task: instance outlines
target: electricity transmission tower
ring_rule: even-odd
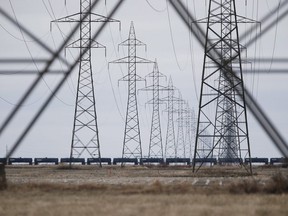
[[[136,38],[135,30],[134,27],[133,22],[131,22],[129,34],[128,39],[119,44],[122,46],[128,46],[128,56],[119,59],[109,63],[123,63],[128,64],[128,74],[119,80],[128,82],[128,97],[127,106],[125,127],[123,147],[122,158],[142,158],[142,152],[140,132],[138,111],[137,100],[137,96],[136,92],[137,88],[136,85],[137,81],[146,81],[138,75],[137,76],[136,69],[136,64],[139,63],[143,64],[146,63],[154,63],[153,61],[147,60],[136,55],[136,46],[147,46],[145,44]]]
[[[180,157],[185,158],[186,152],[184,129],[185,125],[184,124],[184,118],[185,110],[184,108],[185,102],[182,98],[182,95],[180,91],[179,94],[179,99],[176,104],[178,105],[178,109],[174,109],[174,112],[178,115],[177,124],[178,122],[177,136],[177,140],[176,144],[177,148],[177,157]]]
[[[176,158],[177,156],[177,146],[175,138],[174,118],[174,112],[175,102],[179,101],[179,99],[173,96],[176,90],[177,89],[173,86],[172,79],[170,76],[168,83],[168,86],[164,89],[168,92],[168,96],[159,100],[162,100],[160,101],[167,102],[168,105],[166,111],[168,114],[168,118],[167,129],[166,138],[165,149],[164,158]]]
[[[149,147],[148,158],[163,158],[163,150],[162,135],[161,131],[160,110],[160,100],[159,95],[160,91],[164,90],[165,88],[166,87],[160,85],[160,78],[166,77],[166,76],[159,72],[158,65],[156,61],[155,59],[155,61],[153,71],[149,74],[146,77],[152,78],[153,82],[153,84],[142,89],[140,90],[147,91],[152,91],[153,95],[153,96],[152,100],[148,101],[148,104],[152,104],[153,108],[152,113],[152,119],[150,135]]]
[[[195,172],[195,158],[204,158],[215,157],[227,163],[238,163],[243,164],[242,159],[244,157],[251,158],[246,109],[243,80],[238,29],[238,23],[252,22],[243,17],[237,16],[236,9],[235,0],[210,0],[209,4],[208,19],[203,19],[196,22],[201,23],[207,23],[206,41],[204,59],[199,108],[193,167]],[[210,137],[214,140],[211,147],[204,140]],[[215,50],[220,53],[219,58],[215,60],[212,56],[215,56]],[[252,173],[251,162],[249,171],[248,172]],[[237,72],[235,75],[232,70]]]
[[[185,143],[184,143],[186,151],[184,152],[186,153],[184,157],[188,157],[187,156],[191,159],[192,159],[192,147],[191,130],[192,127],[191,122],[191,110],[189,106],[188,102],[186,102],[185,111],[184,126],[185,124]]]
[[[119,22],[119,21],[96,14],[91,11],[91,0],[80,0],[80,12],[76,14],[71,15],[52,21],[53,22],[63,23],[80,22],[80,38],[67,46],[67,48],[76,48],[80,50],[79,71],[77,89],[75,111],[71,147],[70,158],[78,158],[85,154],[90,157],[95,158],[99,158],[100,165],[101,167],[101,160],[100,147],[97,122],[96,107],[91,60],[91,48],[106,48],[104,46],[94,40],[91,39],[91,27],[92,23],[107,22]]]
[[[192,160],[193,156],[194,148],[193,148],[195,145],[196,134],[197,124],[197,119],[194,108],[193,108],[191,109],[190,110],[190,116],[191,114],[190,118],[191,132],[190,130],[191,135],[190,133],[191,138],[190,138],[192,142],[190,146],[190,155]],[[210,138],[208,136],[206,143],[209,143]]]
[[[193,133],[195,133],[195,124],[192,124],[196,122],[192,119],[196,117],[193,114],[193,110],[189,107],[189,103],[187,101],[186,104],[184,111],[185,118],[184,119],[185,135],[185,139],[184,143],[185,147],[185,153],[184,158],[188,158],[192,159],[192,145],[194,139],[195,141],[195,137],[193,137]]]

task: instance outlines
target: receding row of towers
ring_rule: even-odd
[[[111,64],[128,64],[128,73],[120,80],[128,82],[128,96],[125,125],[122,158],[143,158],[142,151],[137,100],[137,82],[144,79],[137,74],[136,64],[153,64],[153,71],[145,77],[151,84],[140,90],[152,92],[153,97],[148,103],[152,105],[152,116],[150,136],[148,158],[155,158],[184,157],[194,158],[193,169],[195,169],[196,159],[202,165],[210,158],[222,158],[227,159],[227,164],[236,159],[251,157],[244,90],[241,54],[242,47],[239,43],[238,18],[243,23],[249,22],[245,18],[237,16],[235,0],[209,0],[208,18],[190,22],[207,24],[199,106],[197,117],[186,101],[182,99],[181,93],[173,86],[171,77],[167,85],[161,85],[161,79],[166,76],[159,72],[157,62],[145,59],[137,56],[137,47],[147,46],[136,37],[133,21],[131,24],[128,39],[119,44],[128,48],[127,56],[108,63]],[[82,54],[79,65],[79,71],[71,151],[70,157],[80,157],[85,151],[91,157],[97,157],[101,158],[95,101],[91,62],[91,48],[103,48],[104,46],[95,41],[91,41],[91,22],[120,22],[91,12],[91,0],[80,0],[80,12],[54,21],[55,22],[71,22],[76,17],[81,18],[86,17],[80,25],[80,39],[70,44],[69,48],[78,48]],[[161,127],[160,104],[166,103],[168,120],[165,143],[163,141]],[[178,124],[176,136],[174,123]],[[162,97],[165,92],[166,96]],[[192,142],[194,147],[192,150]]]

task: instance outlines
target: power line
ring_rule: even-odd
[[[167,9],[167,3],[166,6],[164,9],[158,9],[153,6],[150,2],[149,0],[146,0],[147,4],[155,11],[161,13],[166,11]]]
[[[184,70],[187,65],[187,61],[186,60],[186,64],[183,68],[181,67],[177,56],[175,44],[172,30],[171,20],[168,6],[168,2],[167,1],[169,0],[166,0],[167,10],[168,19],[170,34],[172,44],[174,56],[178,67],[180,71],[184,71]]]
[[[117,99],[113,85],[110,72],[109,69],[109,65],[108,67],[108,72],[110,84],[113,95],[114,101],[116,105],[118,112],[120,116],[124,123],[125,121],[125,120],[124,116],[121,111],[120,107],[121,105],[123,111],[123,104],[122,100],[121,95],[118,88],[118,92],[120,100],[120,106],[119,105],[117,101]],[[114,50],[115,55],[119,58],[114,39],[112,32],[111,25],[112,24],[108,23],[109,29],[109,31],[110,35]],[[105,3],[105,7],[106,17],[108,14],[107,5]],[[119,65],[120,70],[122,74],[123,77],[124,75],[121,65]],[[107,59],[106,58],[106,63],[109,64],[107,61]]]
[[[124,117],[123,115],[118,104],[114,88],[112,82],[110,71],[108,70],[109,79],[111,88],[113,95],[114,101],[116,105],[118,112],[120,116],[124,123],[125,121]]]
[[[24,40],[18,37],[13,34],[6,28],[1,24],[0,23],[0,27],[7,33],[12,37],[17,40],[22,42],[26,42],[24,41],[29,42],[36,42],[33,40]],[[41,39],[42,39],[46,37],[49,33],[49,31],[47,32],[43,35],[38,38]]]
[[[274,39],[272,53],[271,60],[270,64],[269,71],[271,71],[274,59],[274,56],[276,47],[277,33],[278,29],[279,13],[279,9],[281,4],[281,0],[279,0],[278,3],[277,17],[275,26],[275,30]]]
[[[198,101],[199,101],[197,88],[196,85],[195,68],[194,62],[195,58],[194,60],[193,48],[193,44],[191,36],[191,33],[188,28],[189,40],[189,45],[190,57],[192,72],[192,76],[194,87],[195,94],[197,102]],[[194,9],[194,13],[196,18],[195,0],[193,0],[194,7],[193,7]],[[189,7],[188,0],[186,0],[187,10],[189,10]],[[191,20],[190,23],[192,22]]]
[[[51,13],[50,12],[44,0],[42,0],[42,2],[44,6],[46,11],[49,15],[51,19],[56,19],[56,17],[52,6],[50,2],[49,6],[50,4]],[[75,89],[73,84],[71,88],[67,78],[66,82],[68,86],[68,87],[71,92],[73,96],[76,96],[76,89]],[[59,26],[57,22],[56,24],[62,37],[63,41],[65,41],[64,37],[65,35]],[[54,37],[52,33],[52,31],[50,31],[50,33],[53,43],[55,50],[56,48],[56,43]],[[60,65],[62,71],[64,71],[63,65],[61,61],[58,61]],[[74,61],[75,59],[75,58],[70,50],[68,50],[73,59]],[[68,14],[67,7],[65,3],[66,14]],[[71,76],[69,78],[71,82],[72,84],[73,82]],[[52,12],[53,15],[51,15]]]
[[[26,107],[31,106],[39,102],[43,97],[39,97],[39,98],[30,103],[21,105],[21,107]],[[12,102],[0,96],[0,99],[8,104],[12,106],[18,106],[18,104]]]
[[[13,14],[14,17],[18,27],[21,34],[27,50],[34,65],[37,71],[40,72],[40,71],[36,63],[29,47],[27,41],[26,43],[25,37],[22,30],[21,29],[19,25],[18,19],[17,18],[16,13],[13,6],[12,1],[13,0],[9,0],[10,4]],[[65,102],[56,95],[53,94],[54,97],[58,100],[64,104],[68,106],[73,106],[71,105],[70,105]],[[41,77],[42,80],[47,87],[52,94],[52,90],[44,78],[45,77]]]
[[[256,82],[257,80],[256,94],[256,98],[257,98],[257,94],[258,90],[257,92],[259,81],[259,73],[256,73],[255,69],[254,71],[252,81],[252,95],[255,95],[254,93],[255,89],[255,79],[257,79]],[[257,9],[256,14],[256,20],[259,20],[259,0],[257,0],[257,4],[256,9]],[[254,57],[256,60],[257,50],[256,52],[257,48],[257,44],[258,40],[255,41],[254,52]],[[256,35],[258,39],[258,30],[256,30]],[[260,35],[261,33],[261,25],[260,27]],[[257,74],[258,76],[255,78],[255,77]],[[255,65],[254,70],[256,67]],[[253,3],[254,5],[254,0]],[[260,40],[261,42],[261,37]],[[252,34],[251,35],[252,37]],[[250,38],[251,40],[251,37]]]

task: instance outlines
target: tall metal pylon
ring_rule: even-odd
[[[184,108],[185,102],[182,98],[182,95],[180,91],[179,94],[179,101],[178,99],[176,105],[178,105],[178,108],[174,109],[174,111],[178,116],[177,121],[178,125],[177,132],[177,140],[176,144],[177,148],[177,157],[180,157],[185,158],[187,149],[186,150],[185,141],[184,129],[185,125],[184,123],[185,119],[184,118],[185,110]]]
[[[160,91],[165,90],[164,86],[160,85],[160,78],[162,78],[166,77],[165,75],[159,72],[157,61],[155,60],[153,71],[146,76],[146,80],[148,78],[152,78],[153,84],[144,88],[139,90],[148,91],[152,91],[153,95],[153,99],[147,102],[148,104],[152,104],[153,107],[152,112],[152,119],[149,144],[148,158],[164,158],[163,149],[162,134],[161,130],[160,111],[160,103],[161,105],[159,94],[160,96]]]
[[[232,161],[242,164],[243,157],[251,158],[246,109],[243,80],[238,29],[238,17],[236,11],[235,0],[210,0],[209,4],[208,19],[197,22],[207,22],[207,26],[205,50],[204,59],[199,106],[197,129],[195,147],[193,167],[193,171],[195,171],[195,158],[202,158],[215,157],[229,163]],[[212,146],[205,145],[205,138],[210,136],[213,140]],[[220,57],[216,60],[212,57],[214,50],[220,51]],[[252,168],[250,162],[250,168],[248,172],[252,173]],[[241,22],[245,22],[245,18],[241,17]],[[239,72],[236,74],[232,73],[231,70]],[[204,145],[200,145],[202,141]]]
[[[179,99],[174,96],[176,90],[177,90],[173,85],[172,78],[170,77],[168,82],[168,86],[166,88],[167,93],[168,91],[168,96],[159,100],[162,100],[160,101],[167,102],[167,107],[166,111],[168,115],[167,129],[166,136],[165,149],[164,156],[165,160],[167,158],[176,158],[177,156],[177,145],[175,137],[174,117],[175,102],[179,101]]]
[[[196,133],[197,125],[197,116],[196,116],[194,108],[191,108],[190,111],[190,123],[191,127],[190,134],[191,138],[190,138],[192,142],[191,141],[190,150],[191,159],[193,159],[193,155],[194,149],[193,147],[195,146]],[[209,142],[207,139],[206,143],[210,143]],[[211,138],[207,138],[209,139]]]
[[[190,157],[188,158],[192,159],[192,147],[191,130],[191,109],[188,102],[186,102],[185,107],[185,123],[184,121],[185,127],[185,149],[187,149],[185,156],[186,157]]]
[[[147,45],[136,38],[136,36],[133,22],[131,22],[129,34],[128,39],[119,44],[122,46],[128,46],[128,56],[111,62],[109,63],[123,63],[128,64],[128,74],[119,81],[128,81],[128,96],[126,116],[124,138],[123,145],[122,158],[142,158],[142,150],[140,132],[138,111],[137,100],[137,96],[136,92],[138,90],[136,85],[137,81],[146,81],[136,73],[136,64],[139,63],[143,64],[146,63],[154,63],[153,61],[147,60],[136,55],[136,46],[145,46]]]
[[[77,158],[84,156],[100,159],[100,167],[101,165],[101,158],[99,137],[98,130],[96,110],[96,106],[94,88],[91,59],[91,48],[104,48],[106,47],[91,39],[91,23],[108,22],[120,22],[114,19],[105,17],[91,12],[91,0],[80,0],[80,12],[76,14],[71,15],[52,21],[53,22],[64,23],[69,22],[80,22],[80,38],[67,46],[67,48],[75,48],[79,49],[81,54],[79,64],[79,69],[77,89],[76,98],[74,119],[72,135],[70,158]]]
[[[185,139],[184,143],[185,147],[185,153],[184,158],[188,158],[192,159],[192,148],[193,140],[192,136],[193,132],[192,117],[192,110],[189,106],[189,104],[190,103],[186,102],[185,107],[185,116],[184,120],[185,134]]]

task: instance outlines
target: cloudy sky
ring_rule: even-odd
[[[126,66],[112,65],[108,68],[107,62],[126,56],[127,50],[120,48],[118,51],[118,44],[128,37],[130,22],[134,22],[137,38],[147,44],[147,51],[140,48],[137,52],[138,56],[153,60],[157,59],[160,72],[173,79],[173,83],[181,92],[185,100],[197,111],[203,62],[203,49],[185,27],[166,0],[127,0],[113,18],[121,20],[121,31],[116,23],[110,23],[104,30],[97,41],[106,46],[107,55],[100,49],[92,51],[92,65],[95,84],[96,102],[101,150],[102,157],[117,157],[121,156],[124,131],[124,121],[126,108],[127,88],[127,83],[117,81],[128,72]],[[287,68],[288,63],[280,64],[272,59],[287,58],[288,17],[270,29],[267,33],[248,48],[244,55],[250,58],[266,58],[270,59],[267,63],[251,62],[244,66],[249,69],[271,69],[270,73],[255,72],[244,75],[246,86],[282,134],[288,141],[288,99],[287,95],[288,89],[288,74],[273,74],[273,69]],[[78,68],[70,77],[18,149],[13,156],[20,157],[67,157],[70,153]],[[66,6],[64,0],[1,0],[0,7],[54,50],[60,45],[71,30],[74,24],[49,24],[52,20],[79,12],[79,0],[67,0]],[[44,77],[37,88],[8,128],[0,137],[0,157],[4,156],[36,111],[48,96],[59,79],[59,75],[49,75]],[[50,58],[49,54],[34,41],[0,15],[0,58]],[[16,105],[25,90],[35,80],[35,75],[0,75],[0,125]],[[281,156],[278,151],[257,123],[249,111],[248,119],[252,156],[263,157]],[[237,0],[238,14],[255,20],[259,20],[277,6],[280,1],[270,0]],[[151,106],[144,104],[153,96],[145,92],[139,92],[138,98],[143,155],[147,155],[151,118]],[[191,12],[199,19],[207,16],[208,6],[209,1],[201,0],[183,1]],[[34,70],[43,68],[43,63],[14,65],[0,64],[1,71],[7,69],[20,71],[29,69]],[[107,0],[106,6],[103,0],[93,12],[104,15],[114,6],[115,0]],[[78,55],[76,50],[65,50],[61,55],[71,62]],[[152,71],[152,67],[144,65],[137,68],[137,74],[143,77]],[[164,140],[167,120],[164,112],[162,118],[162,128]],[[248,24],[239,24],[240,34],[252,26]],[[57,62],[54,69],[64,69],[64,65]],[[253,35],[248,35],[242,42],[243,46]],[[145,87],[144,83],[137,83],[139,89]],[[93,29],[97,29],[99,25],[93,23]],[[256,31],[256,35],[260,33],[260,28]],[[166,85],[165,78],[161,84]],[[76,41],[78,33],[73,37]]]

